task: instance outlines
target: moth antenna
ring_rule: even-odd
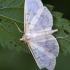
[[[14,22],[14,23],[17,27],[19,31],[19,32],[23,33],[25,32],[21,31],[17,24]]]

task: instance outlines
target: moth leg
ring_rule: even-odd
[[[57,39],[63,39],[68,37],[69,36],[66,36],[62,37],[57,37]]]

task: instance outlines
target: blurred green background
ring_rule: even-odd
[[[0,46],[0,70],[39,70],[39,69],[36,64],[34,60],[32,55],[24,52],[19,52],[19,53],[16,51],[12,51],[6,48],[5,49]],[[64,13],[64,16],[63,17],[67,19],[70,19],[70,0],[43,0],[41,1],[45,4],[47,4],[45,3],[50,4],[54,6],[54,10],[57,11]],[[60,52],[58,59],[57,57],[57,61],[56,65],[55,70],[70,70],[70,55],[69,54],[65,56],[61,53]],[[42,69],[45,70],[47,69]]]

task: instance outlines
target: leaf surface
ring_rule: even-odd
[[[24,9],[23,4],[24,6],[24,0],[0,0],[0,43],[4,48],[7,47],[12,50],[22,51],[26,51],[29,52],[28,48],[26,44],[23,43],[25,42],[20,42],[20,36],[21,38],[23,34],[19,32],[17,28],[14,23],[15,22],[16,22],[18,26],[19,26],[22,31],[23,31],[24,27],[23,28],[24,24],[23,25],[24,21],[24,17],[23,19],[24,15]],[[54,23],[53,29],[58,29],[58,32],[54,33],[54,35],[57,39],[60,46],[60,51],[66,55],[68,53],[70,53],[70,21],[64,18],[62,18],[63,15],[64,14],[56,11],[53,11],[54,6],[47,4],[49,5],[44,5],[46,6],[47,6],[47,7],[51,12],[54,18],[54,21],[53,25]]]

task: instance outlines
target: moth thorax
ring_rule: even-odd
[[[20,41],[27,41],[31,38],[27,35],[25,33],[22,37],[21,39],[20,37]]]

